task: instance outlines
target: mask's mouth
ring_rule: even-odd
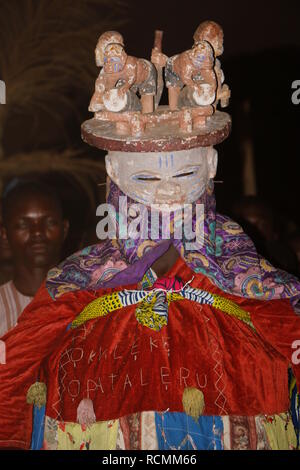
[[[158,204],[169,205],[178,204],[182,205],[185,203],[186,195],[184,194],[180,191],[181,192],[177,192],[177,194],[169,195],[171,194],[159,194],[154,196],[154,204],[160,205]]]
[[[166,213],[172,212],[176,213],[176,211],[180,210],[184,207],[184,203],[179,201],[172,201],[172,203],[164,203],[161,198],[160,201],[157,203],[155,203],[149,207],[153,206],[153,210],[158,210],[159,212]]]

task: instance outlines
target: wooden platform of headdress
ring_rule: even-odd
[[[81,131],[83,140],[90,145],[104,150],[132,152],[154,152],[183,150],[198,147],[212,146],[218,144],[227,138],[230,132],[231,126],[231,119],[228,113],[217,111],[212,115],[206,117],[206,121],[204,125],[184,130],[180,127],[176,118],[176,111],[169,111],[168,107],[164,106],[160,106],[155,113],[146,116],[147,121],[143,131],[138,134],[133,135],[129,135],[117,129],[116,123],[106,118],[95,118],[85,121],[81,127]]]

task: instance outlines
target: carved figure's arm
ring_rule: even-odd
[[[168,56],[159,51],[155,48],[153,48],[152,51],[151,57],[151,61],[155,66],[164,67],[165,67],[166,63],[168,59]]]
[[[105,91],[105,81],[104,76],[103,74],[99,74],[98,78],[96,79],[95,86],[95,92],[97,92],[99,94],[103,95]]]
[[[137,59],[130,57],[128,57],[122,76],[122,85],[117,89],[121,92],[120,93],[124,94],[135,84],[137,77]]]
[[[193,87],[195,85],[193,79],[193,75],[195,71],[193,65],[189,59],[187,53],[181,53],[176,60],[177,63],[175,65],[175,70],[178,74],[185,85]]]
[[[201,76],[203,77],[203,81],[200,82],[200,84],[206,83],[207,84],[211,86],[212,88],[217,89],[217,85],[218,85],[217,81],[217,77],[215,71],[212,69],[204,68],[206,69],[201,70]],[[197,82],[194,82],[194,86],[196,83]]]

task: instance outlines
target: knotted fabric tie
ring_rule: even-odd
[[[241,308],[234,302],[216,294],[188,286],[191,281],[185,284],[179,278],[173,278],[160,278],[155,282],[150,290],[127,290],[111,293],[98,298],[87,305],[71,324],[71,328],[77,328],[89,320],[105,316],[124,307],[131,305],[138,305],[135,312],[137,320],[141,325],[146,326],[156,331],[160,331],[163,326],[167,325],[168,321],[168,312],[170,303],[174,301],[186,299],[197,303],[210,305],[215,308],[244,322],[254,329],[249,313]]]

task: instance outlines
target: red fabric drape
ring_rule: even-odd
[[[93,400],[97,420],[116,418],[137,411],[150,410],[165,411],[182,411],[182,393],[185,386],[194,386],[203,390],[205,401],[205,414],[226,414],[249,415],[278,413],[288,409],[287,370],[293,351],[291,344],[300,337],[300,318],[296,316],[287,300],[259,301],[226,295],[251,313],[256,334],[242,322],[208,306],[201,306],[186,300],[170,303],[168,326],[158,333],[141,326],[136,321],[133,306],[122,309],[105,318],[93,320],[76,330],[66,331],[66,327],[84,306],[110,289],[93,292],[79,291],[66,294],[54,302],[43,286],[33,301],[23,313],[16,328],[2,338],[6,344],[6,365],[0,365],[0,446],[29,448],[32,428],[32,407],[26,404],[27,389],[44,373],[48,386],[47,413],[51,417],[76,422],[76,410],[81,399],[88,396]],[[195,276],[191,285],[212,292],[225,295],[204,276],[193,273],[180,259],[168,275],[179,275],[185,282]],[[295,365],[294,369],[299,385],[300,379],[300,366]]]

